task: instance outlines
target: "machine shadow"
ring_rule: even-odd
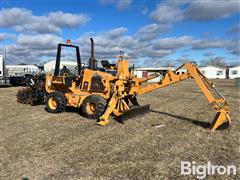
[[[65,112],[77,113],[82,116],[81,111],[79,108],[72,107],[68,107],[68,105],[65,110]],[[48,112],[47,108],[45,106],[44,110],[47,112]]]
[[[160,115],[165,115],[175,118],[185,121],[186,121],[193,124],[201,127],[207,129],[211,127],[211,123],[207,122],[199,121],[194,119],[188,118],[181,116],[176,115],[165,112],[158,111],[152,110],[151,109],[148,111],[155,113],[162,114]]]
[[[67,106],[65,110],[65,112],[72,112],[75,113],[73,112],[80,114],[81,114],[80,108],[70,107]]]

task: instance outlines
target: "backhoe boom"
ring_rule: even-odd
[[[181,66],[181,67],[174,71],[170,70],[167,72],[161,81],[155,84],[152,84],[145,87],[140,86],[139,90],[139,94],[144,94],[151,91],[168,86],[169,85],[182,81],[189,78],[193,78],[211,105],[214,109],[216,113],[216,116],[212,124],[212,127],[214,130],[220,127],[222,124],[230,122],[229,111],[229,107],[227,102],[223,96],[214,86],[201,72],[194,63],[186,63]],[[188,71],[187,72],[180,75],[176,73],[180,68],[184,68]],[[213,89],[220,97],[221,98],[215,98],[211,92],[209,88],[209,87]]]

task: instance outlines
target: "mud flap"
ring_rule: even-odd
[[[212,124],[210,128],[213,130],[223,130],[228,128],[230,123],[230,117],[228,113],[224,112],[217,112],[217,113],[213,121],[212,120]]]
[[[116,118],[118,121],[123,123],[125,120],[135,117],[142,115],[148,112],[149,112],[150,106],[151,105],[145,105],[143,106],[136,106],[124,112],[121,116],[117,116]]]

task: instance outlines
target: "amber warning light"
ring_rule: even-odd
[[[67,45],[71,45],[71,40],[69,38],[66,42]]]

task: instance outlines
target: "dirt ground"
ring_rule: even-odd
[[[184,176],[180,174],[180,167],[181,161],[193,161],[201,165],[206,165],[208,161],[216,165],[234,165],[238,167],[236,176],[208,176],[207,179],[239,179],[240,151],[240,92],[234,85],[234,81],[228,80],[219,80],[215,81],[216,86],[226,98],[230,105],[232,122],[230,128],[224,131],[211,131],[199,125],[198,121],[209,122],[213,119],[214,114],[206,99],[192,80],[173,85],[139,97],[139,103],[144,104],[151,104],[151,112],[140,117],[131,119],[122,124],[112,120],[108,126],[102,127],[94,125],[94,121],[84,118],[73,110],[60,114],[49,114],[44,109],[45,105],[33,106],[16,103],[16,93],[20,87],[0,88],[1,117],[0,126],[0,179],[20,179],[24,178],[33,179],[135,179],[195,179],[196,175]],[[165,125],[157,128],[152,125],[159,124]]]

